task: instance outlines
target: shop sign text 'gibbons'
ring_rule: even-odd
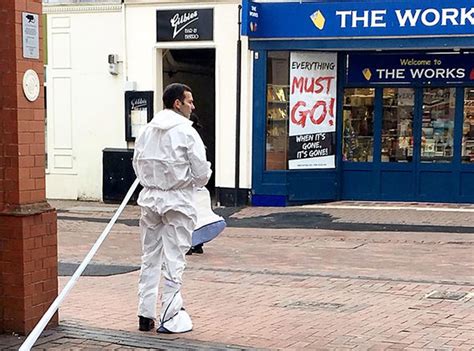
[[[157,42],[178,41],[188,41],[213,40],[213,9],[185,9],[183,10],[173,10],[157,11]]]
[[[455,2],[441,0],[393,1],[389,2],[378,0],[369,2],[351,2],[311,3],[307,2],[299,3],[260,3],[258,10],[259,17],[258,30],[252,31],[252,28],[243,28],[243,34],[248,36],[273,38],[308,37],[381,37],[444,35],[474,35],[474,5],[472,0],[459,0]],[[248,23],[252,22],[251,14],[254,3],[250,2],[247,6],[250,10],[243,14],[248,16]],[[277,25],[285,22],[285,26]]]

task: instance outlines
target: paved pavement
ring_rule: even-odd
[[[60,327],[44,333],[34,349],[114,350],[169,349],[253,349],[376,350],[474,350],[474,205],[457,205],[339,202],[330,204],[282,208],[218,208],[230,225],[216,240],[205,245],[205,254],[188,256],[188,266],[185,273],[184,294],[186,307],[193,319],[194,331],[185,334],[169,336],[137,332],[137,310],[136,287],[140,257],[138,223],[139,207],[128,206],[94,259],[90,270],[81,278],[60,309]],[[50,201],[58,210],[58,228],[61,287],[67,283],[67,276],[84,257],[118,206],[96,203],[59,201]],[[15,336],[0,336],[0,346],[14,350],[24,338]]]

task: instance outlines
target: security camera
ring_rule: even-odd
[[[111,64],[117,64],[118,62],[118,55],[114,54],[109,54],[108,57],[108,63]]]
[[[118,75],[118,55],[114,54],[110,54],[108,55],[109,73],[113,75]]]

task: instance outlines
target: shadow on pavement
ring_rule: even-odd
[[[139,266],[110,265],[90,263],[83,272],[82,276],[110,276],[120,274],[129,273],[140,269]],[[59,262],[58,267],[58,276],[72,276],[80,264],[77,263]]]
[[[267,215],[244,218],[233,218],[232,215],[240,210],[240,208],[219,208],[214,211],[224,217],[228,227],[245,228],[296,229],[315,229],[345,231],[363,231],[368,232],[372,231],[401,232],[416,232],[425,233],[429,232],[442,233],[451,233],[474,234],[474,227],[460,226],[424,225],[402,224],[366,223],[344,222],[338,220],[340,219],[325,213],[314,211],[303,211],[272,213]],[[85,221],[90,222],[109,223],[109,218],[77,216],[58,215],[58,220]],[[139,222],[138,219],[118,219],[117,222],[126,225],[134,227],[138,226]]]

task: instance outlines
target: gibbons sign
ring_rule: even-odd
[[[175,10],[157,11],[157,42],[170,41],[186,41],[209,40],[213,40],[213,9],[186,9],[182,10]]]

